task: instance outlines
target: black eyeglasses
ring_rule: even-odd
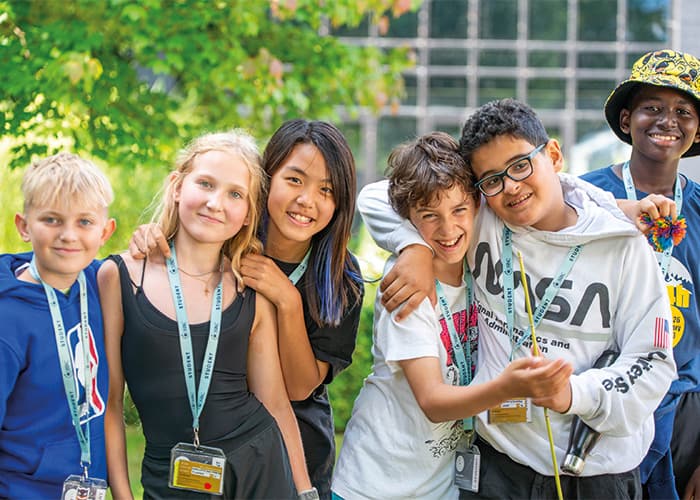
[[[489,175],[478,181],[475,185],[485,196],[490,197],[499,194],[504,188],[504,176],[516,181],[521,181],[532,175],[533,171],[532,158],[540,152],[546,146],[546,142],[537,147],[524,157],[518,159],[509,165],[503,171]]]

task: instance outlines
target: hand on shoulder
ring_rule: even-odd
[[[382,293],[382,304],[390,313],[401,306],[401,310],[396,315],[397,321],[401,321],[414,312],[423,300],[428,297],[434,305],[436,301],[435,280],[433,269],[433,254],[429,248],[421,245],[411,245],[402,251],[393,267],[382,280],[380,286]]]

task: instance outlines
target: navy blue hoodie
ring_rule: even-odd
[[[63,481],[71,474],[80,474],[80,447],[72,422],[61,375],[58,353],[46,295],[42,286],[18,280],[16,276],[31,261],[32,253],[0,255],[0,498],[60,498]],[[96,276],[100,263],[94,260],[85,271],[88,295],[91,370],[93,375],[93,393],[90,401],[85,403],[82,363],[82,344],[79,337],[80,324],[79,287],[75,282],[67,295],[57,292],[72,359],[78,359],[73,371],[79,390],[81,422],[89,422],[91,437],[91,459],[90,476],[106,479],[106,463],[104,445],[104,422],[108,385],[108,373],[104,348],[103,330]]]

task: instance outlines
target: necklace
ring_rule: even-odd
[[[218,268],[211,271],[206,272],[197,274],[188,272],[178,266],[177,268],[182,274],[198,281],[204,285],[204,290],[205,296],[209,296],[211,292],[209,285],[210,285],[211,278],[201,279],[200,278],[211,275],[215,273],[223,273],[223,256],[222,254],[219,264]]]
[[[190,277],[195,278],[196,278],[209,275],[217,271],[220,271],[220,265],[219,268],[207,272],[196,274],[190,273],[186,271],[182,268],[178,266],[178,270],[182,273]]]

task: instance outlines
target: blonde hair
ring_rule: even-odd
[[[176,236],[180,223],[175,194],[182,184],[184,179],[193,170],[196,157],[210,151],[216,151],[238,156],[246,166],[250,175],[250,183],[248,191],[248,224],[244,226],[233,236],[224,242],[221,251],[231,262],[233,272],[237,280],[241,283],[240,262],[242,257],[251,253],[261,253],[262,245],[257,236],[257,229],[261,211],[261,205],[266,189],[266,176],[262,168],[259,150],[253,137],[241,128],[223,132],[209,133],[196,138],[180,151],[176,159],[174,175],[169,175],[153,219],[158,225],[169,242]]]
[[[91,162],[71,153],[62,152],[33,163],[27,169],[24,175],[21,188],[23,193],[25,214],[32,207],[59,205],[68,206],[75,203],[93,207],[102,207],[107,208],[113,200],[114,196],[110,182],[101,170]]]

